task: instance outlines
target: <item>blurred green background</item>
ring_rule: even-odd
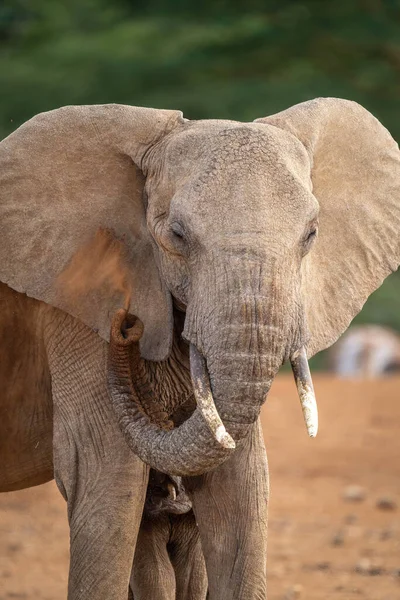
[[[188,118],[227,118],[249,120],[281,110],[292,104],[318,96],[338,96],[358,101],[375,114],[392,133],[400,141],[400,0],[338,0],[331,2],[320,0],[148,0],[141,2],[134,0],[0,0],[0,138],[36,113],[69,104],[117,102],[138,105],[182,109]],[[400,312],[398,307],[400,276],[398,271],[370,298],[356,322],[377,322],[400,330]],[[317,367],[324,358],[317,357]]]

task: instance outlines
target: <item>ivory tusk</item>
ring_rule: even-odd
[[[173,501],[175,501],[177,497],[177,493],[176,488],[173,482],[169,482],[167,485],[168,495],[169,499]]]
[[[303,346],[291,356],[290,361],[300,400],[304,418],[307,429],[308,435],[313,438],[316,437],[318,430],[318,410],[310,371],[305,348]]]
[[[209,377],[207,370],[205,359],[193,344],[190,344],[190,363],[191,377],[197,406],[208,426],[215,438],[224,448],[231,449],[235,448],[235,443],[233,439],[227,431],[219,415],[213,399]]]

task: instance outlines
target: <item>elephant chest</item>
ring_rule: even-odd
[[[43,341],[37,332],[38,308],[39,303],[11,290],[6,286],[0,283],[0,492],[20,489],[48,481],[53,478],[52,455],[52,411],[50,375]]]

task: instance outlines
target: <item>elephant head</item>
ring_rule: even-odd
[[[61,293],[55,282],[66,267],[75,269],[77,251],[90,252],[90,243],[101,229],[121,246],[132,292],[129,310],[141,320],[130,329],[123,326],[124,312],[113,323],[110,393],[121,426],[135,451],[154,468],[179,475],[200,473],[224,461],[257,418],[274,377],[284,361],[291,359],[311,435],[316,434],[312,388],[306,358],[335,342],[373,291],[400,263],[400,151],[388,132],[372,115],[355,103],[337,99],[316,99],[251,123],[218,120],[187,121],[178,112],[114,105],[64,108],[34,117],[1,143],[0,279],[17,290],[54,305],[79,318],[108,340],[111,316],[122,302],[121,293],[100,285],[84,298]],[[182,335],[190,345],[193,382],[199,405],[192,417],[170,432],[151,424],[132,399],[135,395],[130,376],[130,345],[140,341],[140,354],[146,359],[161,361],[171,353],[174,305],[186,313]],[[97,258],[96,270],[102,270],[102,261]]]

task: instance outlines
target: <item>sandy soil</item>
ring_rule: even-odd
[[[320,431],[316,440],[307,439],[291,376],[281,376],[275,383],[263,413],[263,423],[270,464],[271,484],[269,555],[269,600],[357,600],[400,600],[400,378],[376,382],[341,382],[322,375],[314,378],[320,408]],[[0,599],[57,600],[66,598],[68,555],[68,534],[65,503],[52,483],[38,488],[0,495]]]

